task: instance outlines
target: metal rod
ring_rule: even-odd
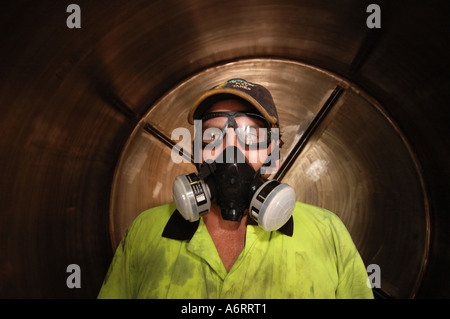
[[[164,144],[169,147],[174,151],[177,151],[180,155],[194,163],[194,160],[193,155],[186,151],[182,148],[178,147],[180,146],[168,137],[162,132],[150,124],[149,123],[145,123],[143,127],[144,131],[148,132],[149,133]]]
[[[106,102],[114,109],[118,112],[125,116],[128,119],[137,124],[141,118],[141,116],[128,106],[126,103],[110,90],[103,90],[102,95]]]
[[[297,158],[303,150],[310,139],[331,109],[335,104],[345,89],[338,85],[333,91],[322,107],[316,115],[313,120],[287,157],[276,174],[275,173],[274,179],[281,181],[294,163]]]

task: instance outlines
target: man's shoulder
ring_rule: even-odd
[[[153,207],[146,210],[141,213],[136,217],[131,226],[134,229],[145,230],[145,232],[153,231],[154,232],[161,232],[167,223],[173,213],[176,209],[175,203],[169,203],[162,205]]]
[[[176,209],[176,205],[172,202],[170,203],[169,203],[153,207],[146,210],[139,214],[136,219],[149,220],[165,218],[169,219],[172,214]]]
[[[311,227],[313,225],[318,228],[325,228],[329,229],[330,227],[334,229],[338,228],[339,229],[343,227],[345,228],[340,218],[334,213],[324,208],[310,204],[305,203],[297,201],[295,207],[293,214],[294,218],[294,225],[302,225]]]
[[[332,212],[324,208],[310,204],[298,201],[297,201],[294,209],[294,213],[292,214],[300,214],[306,217],[311,218],[311,217],[323,219],[330,218],[337,218],[337,216]]]

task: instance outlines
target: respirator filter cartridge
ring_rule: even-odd
[[[193,222],[199,219],[201,215],[208,212],[211,206],[211,195],[208,187],[204,181],[200,179],[195,173],[187,175],[180,175],[176,177],[173,186],[173,199],[178,210],[186,220]]]

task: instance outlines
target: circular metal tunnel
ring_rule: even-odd
[[[239,77],[266,85],[273,94],[280,116],[282,138],[285,143],[281,150],[281,170],[272,176],[294,186],[299,200],[329,209],[341,218],[349,230],[366,265],[377,264],[381,270],[381,285],[375,296],[397,298],[449,298],[450,258],[448,228],[450,224],[447,196],[450,174],[449,111],[449,5],[444,2],[398,1],[377,1],[381,9],[381,28],[367,28],[368,2],[352,0],[314,1],[77,1],[81,11],[81,28],[67,28],[69,2],[23,1],[9,2],[0,12],[1,68],[0,93],[1,121],[0,298],[91,298],[96,297],[118,242],[133,219],[147,208],[171,201],[172,182],[176,175],[195,171],[195,166],[189,162],[191,140],[178,140],[171,136],[174,129],[184,127],[193,132],[186,119],[189,106],[204,91],[228,78]],[[81,270],[81,288],[68,288],[66,282],[69,264],[78,264]],[[187,160],[178,165],[171,160],[173,144],[181,145]]]

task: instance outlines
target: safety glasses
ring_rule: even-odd
[[[211,112],[213,113],[208,113],[202,117],[202,144],[204,149],[208,145],[211,147],[216,147],[222,144],[228,128],[233,127],[239,143],[247,148],[256,148],[263,149],[267,148],[271,140],[271,124],[262,116],[258,114],[245,112]]]

